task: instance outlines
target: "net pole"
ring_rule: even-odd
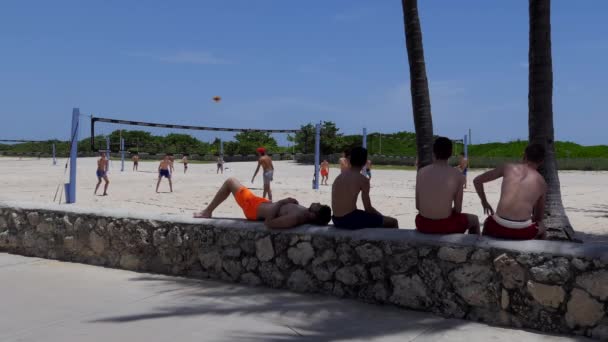
[[[465,133],[464,138],[464,154],[465,158],[468,158],[468,137]]]
[[[56,156],[56,146],[54,142],[52,145],[52,155],[53,165],[55,166],[57,165]]]
[[[124,170],[125,152],[125,143],[124,138],[121,137],[120,143],[121,155],[121,172],[125,171]]]
[[[320,123],[316,125],[315,134],[315,160],[314,158],[315,168],[313,182],[313,187],[314,191],[319,189],[319,185],[320,151],[320,139],[321,125]]]
[[[106,138],[106,155],[108,162],[108,172],[110,168],[110,138],[108,135]]]
[[[367,149],[367,129],[365,128],[363,128],[362,137],[363,135],[362,140],[362,147]]]
[[[78,136],[80,112],[78,108],[74,108],[72,114],[71,140],[70,151],[70,172],[69,183],[65,185],[66,203],[76,203],[76,187],[77,165]]]

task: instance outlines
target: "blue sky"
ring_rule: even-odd
[[[197,125],[260,128],[293,128],[312,121],[334,120],[345,133],[358,133],[364,126],[370,131],[390,132],[413,129],[408,68],[400,0],[320,0],[298,1],[275,0],[169,1],[8,1],[0,2],[0,139],[14,138],[41,139],[51,138],[68,139],[71,107],[79,107],[83,113],[116,118]],[[524,0],[465,0],[459,1],[419,0],[435,133],[456,138],[472,128],[474,143],[527,138],[527,96],[528,2]],[[556,138],[587,144],[607,144],[608,111],[604,102],[608,88],[608,27],[605,23],[608,0],[569,1],[553,0],[554,107]],[[224,97],[219,105],[210,100],[215,94]]]

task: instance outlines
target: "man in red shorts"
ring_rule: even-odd
[[[430,234],[448,234],[461,233],[479,234],[480,230],[477,216],[470,214],[461,214],[463,197],[463,187],[465,179],[461,172],[447,163],[454,150],[450,139],[441,136],[434,141],[433,149],[435,160],[432,164],[418,170],[416,185],[416,207],[419,212],[415,220],[416,228],[419,232]]]
[[[541,174],[537,170],[544,163],[545,148],[539,144],[533,144],[526,147],[523,162],[519,163],[506,164],[482,174],[474,179],[475,188],[481,200],[484,212],[489,215],[484,224],[483,235],[506,239],[519,240],[527,240],[543,237],[546,230],[542,222],[544,215],[545,200],[547,185]],[[488,202],[484,190],[484,184],[502,177],[501,194],[496,213]]]
[[[232,194],[248,220],[253,221],[264,220],[265,225],[269,228],[290,228],[309,223],[322,226],[327,225],[331,218],[331,209],[326,205],[322,205],[319,203],[313,203],[307,208],[298,204],[298,201],[292,198],[287,198],[273,203],[266,199],[254,195],[248,188],[244,186],[235,178],[229,178],[224,183],[208,206],[204,210],[199,213],[194,214],[194,218],[211,218],[214,210]]]

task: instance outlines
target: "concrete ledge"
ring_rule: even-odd
[[[427,311],[448,317],[464,318],[499,325],[530,328],[550,332],[579,334],[608,340],[608,247],[601,245],[543,241],[512,242],[465,235],[436,236],[420,234],[412,230],[367,229],[356,231],[344,231],[326,227],[305,226],[285,231],[269,231],[261,223],[230,219],[214,219],[204,220],[172,215],[145,215],[130,211],[89,210],[63,205],[47,205],[19,202],[0,202],[0,251],[135,270],[201,278],[212,278],[249,284],[289,289],[300,292],[316,292]]]

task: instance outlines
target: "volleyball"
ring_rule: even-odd
[[[221,101],[221,97],[219,96],[215,96],[212,98],[214,102],[219,103]]]

